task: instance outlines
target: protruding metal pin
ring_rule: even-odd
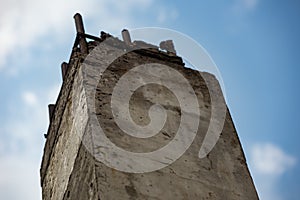
[[[81,52],[85,54],[88,54],[88,47],[87,42],[84,36],[83,36],[85,33],[82,17],[79,13],[76,13],[74,16],[76,29],[77,33],[78,34],[80,38],[79,43]]]
[[[65,78],[67,71],[68,67],[68,63],[64,62],[61,64],[61,69],[63,82],[65,79]]]
[[[122,32],[122,36],[123,40],[127,45],[131,45],[132,44],[130,35],[128,30],[127,29],[123,29]]]
[[[49,104],[48,107],[49,115],[49,117],[50,123],[54,112],[55,106],[55,104]]]
[[[106,40],[108,38],[112,36],[110,34],[103,31],[100,32],[100,37],[102,40]]]

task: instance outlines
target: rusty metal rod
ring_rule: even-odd
[[[86,39],[87,38],[97,41],[101,42],[104,40],[101,40],[101,38],[91,35],[87,34],[82,34]],[[80,34],[80,35],[81,35],[81,34]]]
[[[55,104],[49,104],[48,107],[49,115],[49,117],[50,123],[54,112],[55,106]]]
[[[81,34],[85,34],[85,33],[82,17],[79,13],[76,13],[74,16],[76,29],[77,33]],[[88,47],[87,42],[85,38],[85,37],[80,36],[79,41],[80,49],[83,54],[88,54]]]
[[[64,62],[61,64],[61,69],[63,82],[65,79],[65,78],[67,71],[68,67],[68,63]]]
[[[95,41],[101,42],[104,40],[100,38],[92,35],[87,34],[77,33],[77,34],[73,47],[74,48],[75,46],[76,48],[79,43],[79,38],[83,37],[86,38],[91,39]]]

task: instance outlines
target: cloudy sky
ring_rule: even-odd
[[[75,35],[73,15],[79,11],[84,17],[86,31],[96,36],[102,30],[118,35],[123,28],[158,27],[170,28],[189,35],[206,49],[218,66],[225,84],[228,105],[244,149],[251,172],[261,199],[266,200],[296,200],[300,194],[300,159],[299,130],[300,126],[299,103],[300,69],[299,62],[300,4],[297,0],[218,0],[204,1],[200,0],[190,1],[169,0],[165,1],[151,0],[130,0],[126,1],[106,0],[65,1],[55,0],[50,1],[38,0],[0,0],[0,89],[1,93],[0,116],[0,199],[17,200],[37,200],[42,198],[39,183],[39,170],[44,142],[43,134],[47,131],[48,123],[47,104],[55,102],[61,84],[60,63],[68,60]]]

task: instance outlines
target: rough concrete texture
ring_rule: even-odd
[[[55,110],[48,131],[48,135],[44,150],[44,155],[41,170],[41,183],[44,200],[57,199],[103,200],[110,199],[122,200],[149,199],[207,199],[252,200],[258,198],[238,137],[228,110],[221,136],[213,150],[205,158],[199,159],[198,153],[210,121],[211,111],[210,95],[203,77],[218,84],[214,76],[204,72],[199,73],[191,69],[185,68],[180,57],[164,53],[154,48],[146,50],[137,50],[126,54],[113,62],[101,76],[101,81],[93,68],[82,71],[84,56],[79,53],[78,49],[73,50],[64,82],[56,104]],[[128,135],[118,128],[113,116],[110,103],[114,86],[118,81],[130,68],[146,63],[159,63],[169,66],[178,71],[188,79],[198,98],[200,113],[200,122],[198,132],[190,148],[177,160],[170,165],[157,171],[144,173],[127,173],[108,167],[96,158],[95,154],[105,154],[105,151],[98,147],[91,138],[93,126],[93,122],[90,116],[96,114],[98,120],[106,135],[113,143],[122,148],[134,152],[150,152],[167,144],[173,139],[180,123],[181,111],[178,101],[172,92],[165,87],[151,84],[139,88],[134,93],[129,104],[133,120],[139,125],[147,125],[149,121],[148,110],[153,103],[159,103],[167,110],[167,120],[162,130],[156,135],[148,139],[136,138]],[[103,53],[97,57],[91,57],[89,62],[94,62],[98,65],[106,65],[110,63],[111,49],[115,51],[123,51],[127,48],[125,44],[114,38],[107,46],[99,50]],[[138,76],[142,83],[144,78],[151,75],[151,68]],[[95,101],[95,113],[89,110],[90,99]],[[88,89],[96,86],[96,93],[93,97],[93,91]],[[90,50],[98,43],[89,43]],[[181,84],[170,77],[168,79],[176,84]],[[134,160],[130,161],[135,164]]]

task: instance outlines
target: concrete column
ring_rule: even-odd
[[[160,42],[159,47],[164,50],[165,50],[169,53],[176,55],[176,51],[172,40],[168,40]]]
[[[128,30],[127,29],[123,29],[122,32],[122,36],[123,40],[127,45],[131,45],[132,44],[130,35]]]

